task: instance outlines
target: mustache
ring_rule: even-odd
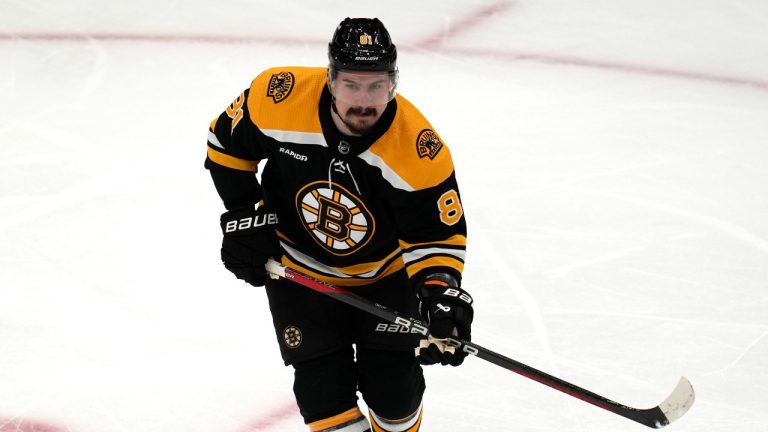
[[[362,108],[364,107],[352,107],[347,110],[347,114],[358,115],[358,116],[363,115],[365,116],[370,115],[376,115],[378,111],[374,108],[370,107]]]

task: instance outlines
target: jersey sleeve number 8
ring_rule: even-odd
[[[456,224],[461,219],[463,212],[457,192],[452,189],[442,194],[437,203],[440,213],[440,220],[445,224],[450,226]]]

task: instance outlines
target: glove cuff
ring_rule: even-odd
[[[441,292],[447,288],[458,288],[460,284],[458,280],[452,275],[448,273],[441,272],[437,273],[432,273],[420,279],[416,286],[416,294],[418,299],[426,299],[432,297],[434,292]]]
[[[425,285],[436,285],[448,287],[460,287],[459,280],[452,275],[444,272],[439,273],[433,273],[426,276],[421,280],[420,284]]]

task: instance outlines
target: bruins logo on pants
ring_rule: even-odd
[[[298,327],[294,326],[289,326],[284,329],[283,334],[283,338],[285,345],[289,348],[298,348],[302,344],[303,340],[303,335],[301,331]]]
[[[356,196],[333,182],[330,189],[328,182],[319,181],[310,184],[301,189],[296,196],[297,213],[301,216],[301,220],[313,239],[324,248],[335,255],[348,255],[363,247],[371,238],[374,232],[375,226],[373,218],[361,200]]]

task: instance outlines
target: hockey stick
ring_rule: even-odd
[[[694,391],[689,381],[682,376],[673,392],[660,404],[650,409],[639,409],[623,405],[529,366],[494,352],[472,342],[461,340],[447,339],[448,345],[545,385],[588,403],[652,428],[662,428],[684,415],[691,407],[695,399]],[[267,262],[266,268],[272,278],[276,279],[281,277],[318,292],[329,296],[393,323],[401,325],[410,330],[426,336],[430,333],[426,324],[414,318],[401,316],[398,312],[364,298],[350,291],[315,279],[282,265],[271,259]]]

